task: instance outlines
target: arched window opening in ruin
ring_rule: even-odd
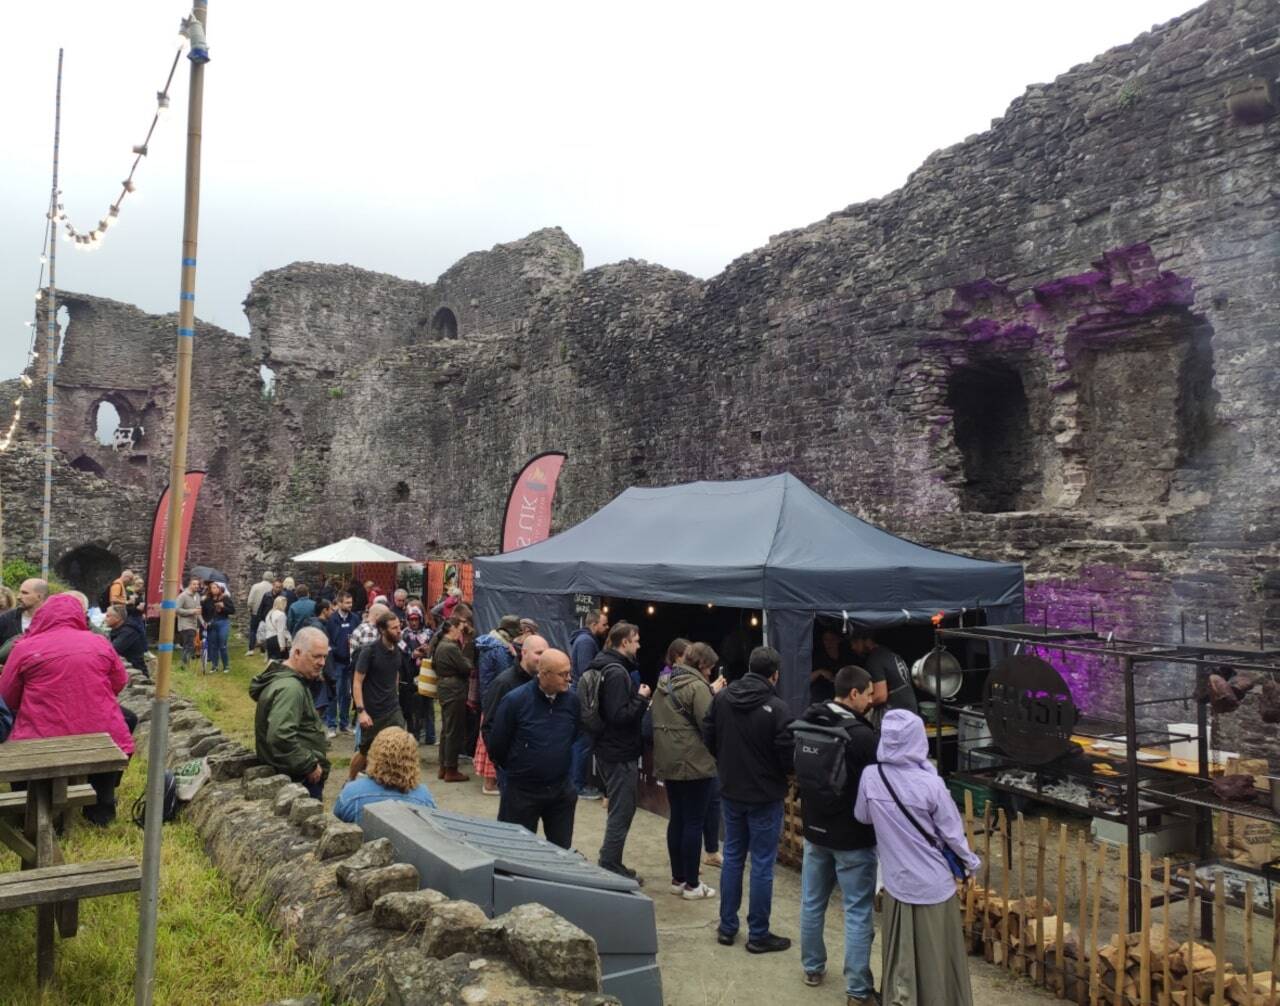
[[[405,502],[409,500],[410,496],[410,490],[408,485],[405,481],[400,481],[395,484],[393,492],[393,499],[397,502]]]
[[[54,562],[54,570],[60,580],[74,588],[84,592],[90,599],[90,603],[94,604],[104,588],[120,573],[123,567],[120,558],[110,551],[96,544],[86,543],[72,549]]]
[[[270,399],[274,397],[276,385],[276,375],[273,369],[264,363],[259,368],[259,374],[262,384],[261,392],[263,398]]]
[[[988,361],[957,370],[950,378],[947,401],[952,410],[955,441],[962,460],[961,503],[966,510],[990,513],[1032,509],[1041,497],[1042,478],[1030,421],[1028,402],[1022,377],[1018,370],[998,361]]]
[[[431,332],[436,338],[450,340],[458,338],[458,324],[457,319],[453,311],[445,306],[436,311],[432,318],[431,325]]]
[[[59,335],[57,345],[56,363],[60,365],[62,363],[63,355],[67,342],[70,320],[70,313],[64,304],[58,308],[56,319]]]
[[[118,410],[112,402],[105,400],[98,404],[94,415],[95,427],[95,436],[98,443],[104,446],[114,446],[116,430],[121,427],[121,418]]]
[[[81,455],[70,462],[71,467],[80,471],[87,472],[102,477],[106,476],[105,470],[102,466],[92,459],[85,455]]]

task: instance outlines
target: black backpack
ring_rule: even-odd
[[[605,726],[600,707],[600,692],[606,671],[611,664],[603,668],[589,666],[581,675],[577,686],[577,690],[581,711],[581,723],[584,731],[593,737],[598,737],[604,730]]]
[[[844,726],[825,726],[797,719],[790,726],[794,740],[794,766],[797,784],[803,800],[808,801],[817,809],[832,813],[843,809],[848,801],[849,778],[847,756],[849,737]]]
[[[177,783],[175,773],[171,770],[166,770],[164,780],[162,821],[167,822],[174,820],[178,812]],[[132,809],[132,819],[139,828],[145,828],[146,804],[146,796],[145,792],[135,799]]]

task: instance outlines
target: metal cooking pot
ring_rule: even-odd
[[[960,664],[950,652],[936,649],[918,659],[911,667],[911,680],[915,687],[930,694],[934,694],[939,668],[941,672],[941,697],[944,701],[953,699],[959,692],[963,683],[963,674]]]

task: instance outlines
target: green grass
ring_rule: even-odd
[[[155,1002],[255,1006],[275,999],[316,993],[328,1002],[320,973],[314,966],[299,959],[255,912],[239,907],[225,879],[213,867],[193,826],[180,819],[164,825]],[[0,914],[0,1001],[7,1006],[114,1006],[132,1003],[138,926],[138,895],[122,895],[81,901],[79,935],[67,940],[58,939],[55,982],[43,999],[35,988],[34,909]],[[243,657],[243,641],[234,637],[232,674],[207,676],[175,670],[174,692],[191,700],[230,735],[252,745],[253,705],[246,692],[248,680],[262,667],[262,659]],[[99,830],[77,820],[60,843],[67,861],[117,858],[142,858],[142,831],[130,821],[130,808],[145,785],[145,750],[134,756],[118,791],[119,817],[110,828]],[[18,870],[18,857],[0,848],[0,871]]]

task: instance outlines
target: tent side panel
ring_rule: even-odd
[[[497,625],[504,614],[513,614],[534,619],[538,624],[540,633],[553,648],[567,650],[571,634],[580,624],[575,612],[574,597],[570,594],[551,594],[502,589],[483,588],[478,582],[475,587],[475,611],[478,629],[482,632]]]
[[[809,684],[808,680],[812,665],[812,645],[814,612],[790,609],[769,609],[768,614],[768,643],[780,652],[781,664],[777,691],[794,716],[799,716],[808,706]]]

